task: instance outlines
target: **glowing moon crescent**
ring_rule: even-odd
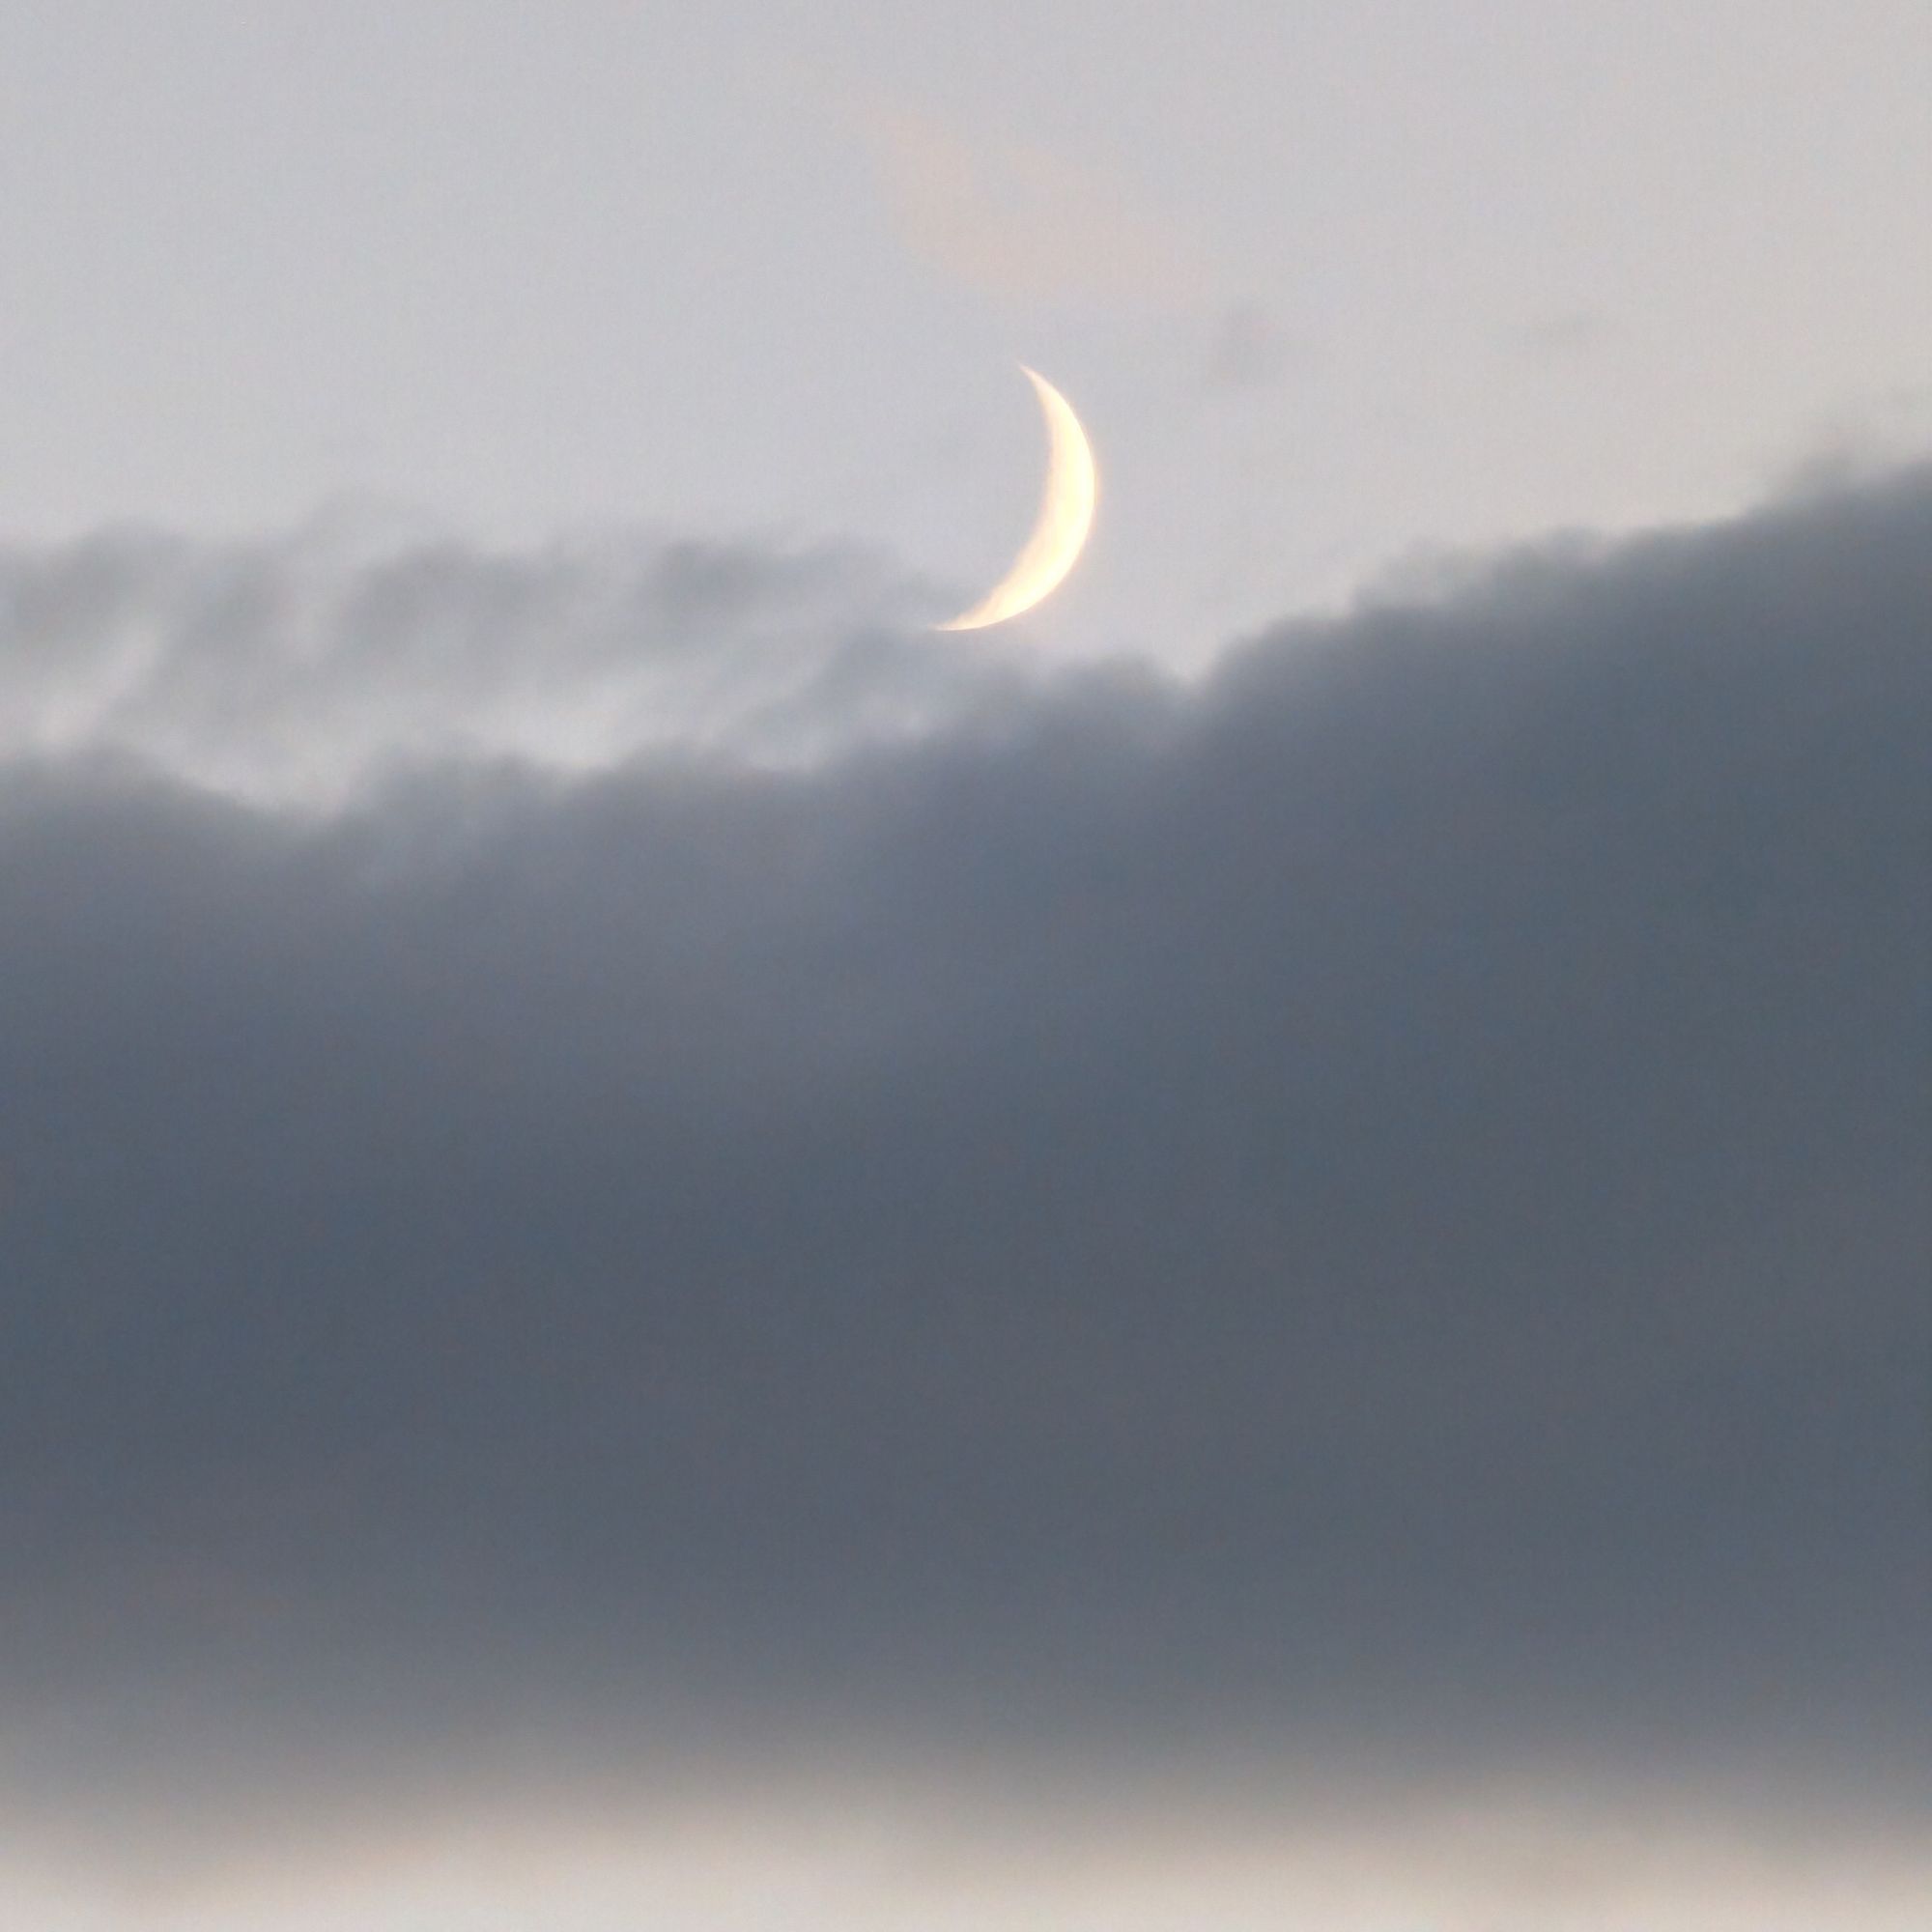
[[[1005,579],[980,602],[961,614],[934,628],[945,631],[976,630],[1002,622],[1037,606],[1065,579],[1082,552],[1093,525],[1096,498],[1096,473],[1092,450],[1082,426],[1065,397],[1033,369],[1021,367],[1036,390],[1050,437],[1046,486],[1035,527]]]

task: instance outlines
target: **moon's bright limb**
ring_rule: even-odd
[[[1065,580],[1081,554],[1094,522],[1097,485],[1094,456],[1084,430],[1065,397],[1034,370],[1021,366],[1037,392],[1048,428],[1049,457],[1045,491],[1036,526],[1006,578],[978,604],[936,629],[948,631],[975,630],[1002,622],[1037,605]]]

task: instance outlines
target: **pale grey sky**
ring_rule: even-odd
[[[1026,635],[1032,650],[1199,649],[1236,626],[1330,599],[1414,547],[1484,542],[1564,525],[1627,526],[1735,507],[1823,447],[1932,433],[1931,13],[1918,0],[1402,0],[862,7],[775,0],[716,10],[570,0],[410,5],[0,0],[0,528],[57,535],[129,514],[200,529],[283,525],[346,493],[401,500],[452,530],[504,540],[637,519],[723,538],[776,530],[882,546],[934,585],[935,614],[995,576],[1032,515],[1039,432],[1015,359],[1047,371],[1085,416],[1102,461],[1103,520],[1081,573]]]

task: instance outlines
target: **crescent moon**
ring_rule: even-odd
[[[1047,476],[1040,507],[1033,531],[1007,575],[984,598],[961,614],[934,628],[944,631],[969,631],[997,624],[1034,608],[1057,588],[1072,569],[1086,543],[1094,521],[1097,491],[1095,467],[1090,443],[1076,414],[1062,394],[1035,371],[1022,365],[1022,371],[1033,384],[1044,415],[1049,442]]]

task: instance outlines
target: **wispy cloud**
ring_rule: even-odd
[[[222,544],[135,530],[111,532],[59,548],[0,548],[0,758],[86,751],[138,758],[184,779],[259,801],[338,803],[368,780],[436,758],[497,756],[582,773],[658,753],[728,755],[770,766],[807,764],[836,752],[915,733],[994,696],[1007,679],[986,651],[949,650],[923,632],[934,599],[923,586],[860,552],[614,536],[508,554],[458,543],[346,532],[324,523],[310,530]]]
[[[1105,170],[1034,143],[964,131],[929,110],[873,99],[853,104],[853,118],[877,165],[885,191],[908,246],[951,277],[986,295],[1012,300],[1108,300],[1173,305],[1198,301],[1213,283],[1212,268],[1201,244]]]
[[[1216,320],[1210,337],[1203,377],[1209,388],[1238,390],[1265,387],[1277,383],[1292,366],[1308,354],[1308,345],[1292,334],[1264,304],[1246,299],[1227,307]]]
[[[1514,347],[1535,358],[1548,361],[1581,359],[1614,345],[1620,332],[1618,326],[1606,313],[1594,309],[1570,309],[1551,312],[1523,325],[1511,338]]]

